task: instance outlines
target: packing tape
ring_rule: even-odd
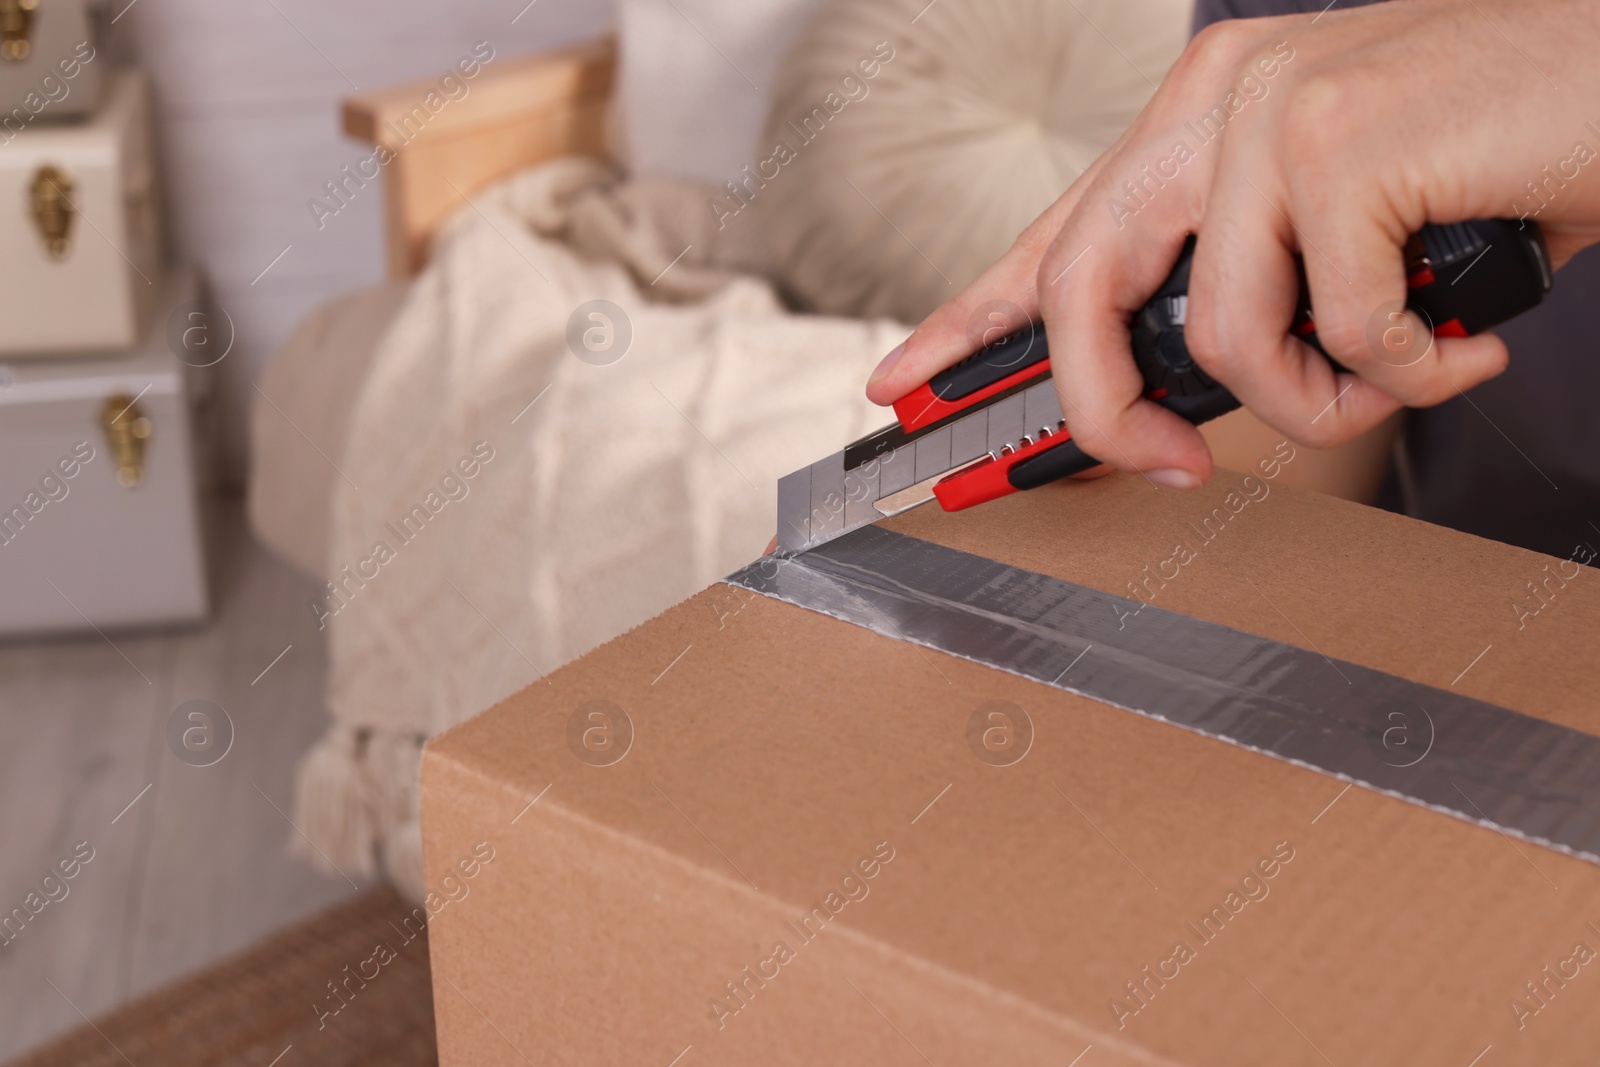
[[[868,525],[792,558],[765,557],[725,581],[902,640],[944,652],[1197,732],[1600,863],[1600,738],[1491,704],[1372,669]]]

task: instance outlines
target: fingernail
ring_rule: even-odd
[[[901,358],[907,346],[903,341],[887,354],[880,362],[871,374],[868,385],[870,385],[888,376]]]
[[[1163,487],[1175,489],[1195,489],[1201,484],[1199,478],[1191,472],[1179,469],[1157,469],[1144,472],[1145,477],[1151,481]]]

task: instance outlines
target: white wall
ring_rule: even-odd
[[[319,231],[306,204],[341,167],[366,153],[339,131],[338,102],[353,92],[441,74],[480,41],[489,41],[500,59],[598,35],[612,22],[612,0],[265,0],[110,0],[113,54],[142,64],[154,78],[164,170],[167,228],[176,254],[202,266],[237,328],[236,347],[217,369],[221,405],[221,467],[225,477],[241,478],[245,469],[246,417],[252,382],[279,343],[309,309],[337,294],[378,281],[384,276],[380,190],[375,184]],[[258,281],[254,281],[287,246],[290,250]]]

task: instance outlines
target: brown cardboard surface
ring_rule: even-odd
[[[447,1064],[1058,1064],[1317,1064],[1588,1064],[1599,1037],[1600,868],[1301,768],[727,586],[709,589],[432,742],[424,756],[424,862],[440,906],[430,929],[441,1058]],[[1558,561],[1333,500],[1226,473],[1201,492],[1170,493],[1131,476],[1039,490],[954,516],[923,508],[889,524],[907,533],[1124,595],[1186,544],[1195,555],[1153,592],[1155,604],[1600,733],[1591,647],[1600,629],[1600,574],[1553,580]],[[997,698],[1023,707],[1036,730],[1032,749],[1009,768],[982,763],[966,744],[968,717]],[[603,768],[581,761],[568,741],[569,719],[594,699],[623,708],[635,732],[625,758]],[[855,894],[807,941],[793,925],[864,861],[875,876],[848,884]],[[470,881],[450,873],[483,840],[495,855]],[[1228,917],[1208,940],[1198,929],[1215,908]]]

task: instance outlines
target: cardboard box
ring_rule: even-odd
[[[443,1064],[1007,1064],[1447,1065],[1593,1064],[1600,1041],[1600,867],[1327,776],[722,585],[704,592],[432,742],[423,761],[423,813],[437,1025]],[[1124,595],[1183,545],[1194,555],[1156,589],[1155,604],[1487,700],[1593,733],[1600,730],[1592,643],[1600,630],[1600,574],[1565,562],[1227,472],[1197,493],[1162,491],[1133,476],[1044,489],[952,516],[924,507],[888,524],[909,534]],[[972,712],[994,699],[1020,705],[1034,725],[1031,749],[1009,767],[980,759],[967,739]]]

